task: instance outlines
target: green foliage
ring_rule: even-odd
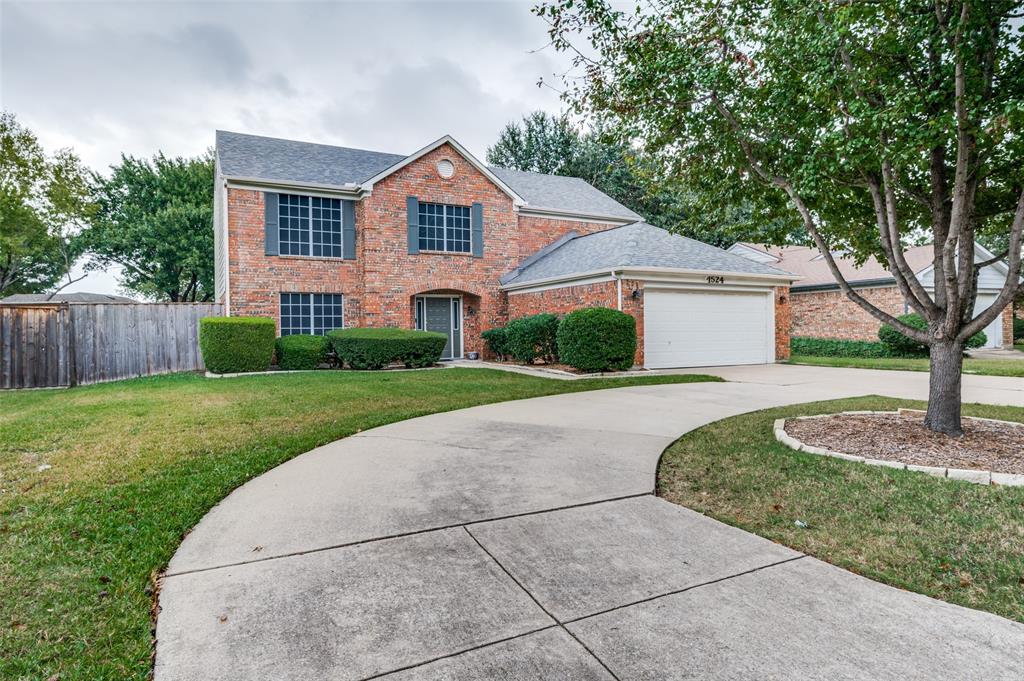
[[[306,370],[315,369],[320,365],[328,362],[331,345],[330,340],[323,336],[298,334],[279,337],[275,342],[275,352],[279,368],[290,370]]]
[[[880,342],[849,340],[828,339],[805,337],[792,337],[790,346],[792,355],[823,357],[876,357],[894,357],[893,351],[886,345]]]
[[[94,209],[88,199],[86,172],[76,156],[66,149],[47,157],[33,133],[20,125],[12,114],[1,112],[0,117],[0,297],[16,293],[36,293],[51,290],[66,276],[71,284],[69,271],[80,254],[73,234]]]
[[[504,359],[509,353],[508,347],[507,332],[506,327],[499,327],[482,332],[481,336],[485,341],[490,351],[500,359]]]
[[[446,334],[395,328],[347,328],[333,331],[327,334],[340,361],[354,369],[381,369],[393,363],[402,363],[408,368],[430,367],[439,361],[447,341]]]
[[[582,139],[579,133],[564,116],[554,116],[542,111],[535,111],[523,118],[521,124],[513,122],[506,125],[494,145],[487,149],[486,157],[489,164],[505,168],[549,174],[570,175],[580,151]]]
[[[200,320],[200,347],[207,370],[214,373],[236,373],[264,371],[270,367],[274,351],[276,330],[274,320],[269,318],[236,316],[234,317],[208,317]]]
[[[123,288],[151,299],[188,302],[212,300],[214,263],[213,206],[214,182],[212,153],[192,159],[176,158],[170,159],[159,153],[151,161],[122,156],[121,164],[113,166],[110,178],[94,176],[94,189],[98,211],[90,226],[82,235],[83,244],[93,256],[92,267],[97,268],[118,265],[122,266],[121,284]]]
[[[632,367],[637,345],[636,322],[632,316],[620,311],[607,308],[584,308],[566,315],[559,324],[557,332],[557,347],[561,361],[582,371],[590,372],[612,370],[625,370]]]
[[[558,361],[557,348],[557,333],[559,320],[556,315],[548,313],[543,313],[534,315],[526,316],[513,320],[505,327],[508,353],[518,361],[526,363],[532,363],[538,359],[551,363]]]
[[[1013,337],[1015,341],[1024,340],[1024,319],[1013,316]]]
[[[929,351],[927,346],[907,337],[888,324],[884,324],[879,328],[878,335],[882,344],[886,346],[893,357],[921,357],[928,356]],[[928,330],[928,324],[921,316],[915,313],[898,316],[900,321],[915,329]],[[979,332],[973,336],[969,338],[965,345],[966,348],[978,348],[984,346],[988,339],[984,332]]]

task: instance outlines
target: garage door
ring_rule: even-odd
[[[645,364],[646,368],[663,368],[768,363],[774,360],[773,298],[767,293],[657,290],[648,288],[644,293],[644,342]]]

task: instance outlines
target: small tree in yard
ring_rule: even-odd
[[[602,0],[555,0],[534,10],[548,22],[554,47],[572,52],[576,68],[567,75],[565,97],[579,112],[592,114],[702,189],[708,209],[751,202],[762,221],[797,219],[820,251],[845,295],[873,316],[929,348],[931,365],[927,428],[953,435],[961,434],[961,374],[964,343],[996,318],[1018,291],[1024,223],[1024,41],[1019,0],[655,0],[637,15],[618,11]],[[846,282],[831,253],[837,250],[886,263],[907,303],[928,322],[925,329],[912,327],[872,304]],[[974,316],[978,271],[990,262],[974,263],[974,240],[981,236],[1004,244],[1009,275],[992,308]],[[914,239],[934,243],[935,292],[926,291],[903,256],[903,248]]]

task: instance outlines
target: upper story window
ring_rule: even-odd
[[[343,328],[343,295],[337,294],[280,293],[280,304],[281,335],[304,334],[323,335],[335,329]]]
[[[419,202],[418,207],[419,241],[419,249],[429,251],[442,251],[462,253],[469,253],[471,249],[471,209],[467,206]]]
[[[342,257],[342,203],[340,199],[298,195],[280,194],[278,199],[279,205],[279,242],[280,254],[322,257]]]

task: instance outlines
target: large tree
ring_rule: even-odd
[[[77,157],[68,150],[61,150],[48,157],[33,133],[19,124],[12,114],[4,112],[0,114],[0,297],[14,293],[55,292],[75,281],[70,272],[78,254],[74,237],[90,210],[86,172]]]
[[[637,14],[616,11],[605,0],[556,0],[535,10],[549,22],[554,47],[571,52],[578,68],[566,80],[566,97],[580,112],[589,112],[704,186],[706,195],[719,204],[750,202],[763,220],[796,216],[821,252],[844,293],[873,316],[930,347],[931,367],[927,427],[952,435],[961,434],[961,361],[966,340],[992,322],[1015,296],[1021,268],[1021,233],[1024,228],[1024,138],[1024,34],[1020,32],[1021,3],[1005,0],[653,0]],[[928,322],[925,330],[914,329],[869,302],[847,283],[831,254],[840,249],[886,262],[908,304]],[[978,270],[973,245],[978,235],[1004,240],[1009,279],[992,307],[974,316]],[[916,237],[934,243],[935,290],[926,290],[903,257],[903,246]]]
[[[115,264],[121,267],[121,287],[151,299],[178,302],[206,301],[213,299],[213,203],[214,177],[212,153],[196,158],[168,158],[160,153],[151,160],[122,156],[122,162],[112,167],[110,177],[94,176],[95,198],[98,208],[91,226],[82,233],[82,243],[92,257],[90,267],[99,268]]]

